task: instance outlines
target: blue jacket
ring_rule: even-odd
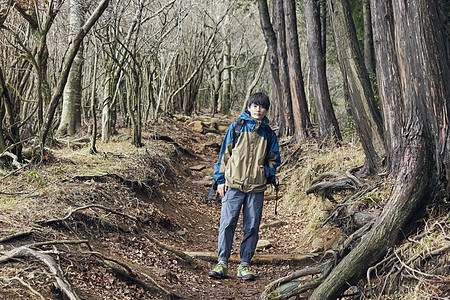
[[[262,120],[258,121],[250,117],[248,110],[244,110],[239,118],[245,120],[236,143],[233,148],[233,134],[236,124],[236,120],[231,124],[228,129],[223,142],[217,163],[215,164],[214,179],[218,184],[226,183],[227,186],[238,189],[247,193],[252,193],[263,192],[266,188],[267,178],[275,175],[277,168],[281,162],[277,137],[270,127],[268,118],[264,117]]]

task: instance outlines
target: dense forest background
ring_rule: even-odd
[[[184,1],[118,0],[89,1],[73,0],[29,1],[1,0],[0,6],[0,170],[3,181],[12,178],[27,166],[44,162],[52,148],[67,141],[74,143],[89,140],[89,153],[97,154],[96,142],[108,143],[121,127],[129,129],[130,143],[138,149],[143,146],[143,132],[177,115],[192,116],[230,116],[243,109],[249,95],[256,91],[266,92],[272,99],[271,122],[284,146],[293,147],[313,142],[321,149],[330,149],[349,140],[360,143],[364,153],[364,164],[347,172],[345,179],[327,174],[308,190],[334,202],[333,194],[351,187],[358,192],[367,188],[361,180],[389,180],[391,184],[382,208],[359,228],[353,232],[329,261],[320,266],[320,276],[297,284],[293,290],[278,292],[281,300],[313,289],[310,299],[334,299],[365,276],[368,271],[380,262],[395,244],[415,228],[417,219],[424,218],[424,207],[432,205],[447,212],[450,174],[450,138],[448,121],[450,116],[450,3],[445,0],[379,1],[373,0],[330,0]],[[448,249],[448,238],[438,252]],[[283,280],[291,284],[300,275]]]

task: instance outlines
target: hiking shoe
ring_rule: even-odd
[[[238,268],[237,275],[240,278],[246,280],[254,280],[255,278],[254,274],[253,273],[251,270],[250,265],[245,263],[246,264],[240,264]]]
[[[228,268],[227,264],[224,262],[219,262],[214,268],[214,269],[209,272],[209,276],[214,278],[221,279],[226,277],[227,276]]]

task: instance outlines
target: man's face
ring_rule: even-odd
[[[248,109],[252,118],[257,120],[261,120],[265,117],[267,113],[267,109],[259,105],[255,104],[250,104],[252,105],[248,106]]]

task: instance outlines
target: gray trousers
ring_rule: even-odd
[[[240,248],[240,253],[241,263],[250,263],[255,251],[259,236],[258,234],[262,213],[264,196],[264,192],[258,193],[245,193],[237,189],[227,187],[228,189],[222,201],[220,225],[218,240],[218,261],[227,262],[230,256],[233,242],[234,235],[240,213],[241,207],[243,208],[243,230],[244,234]]]

